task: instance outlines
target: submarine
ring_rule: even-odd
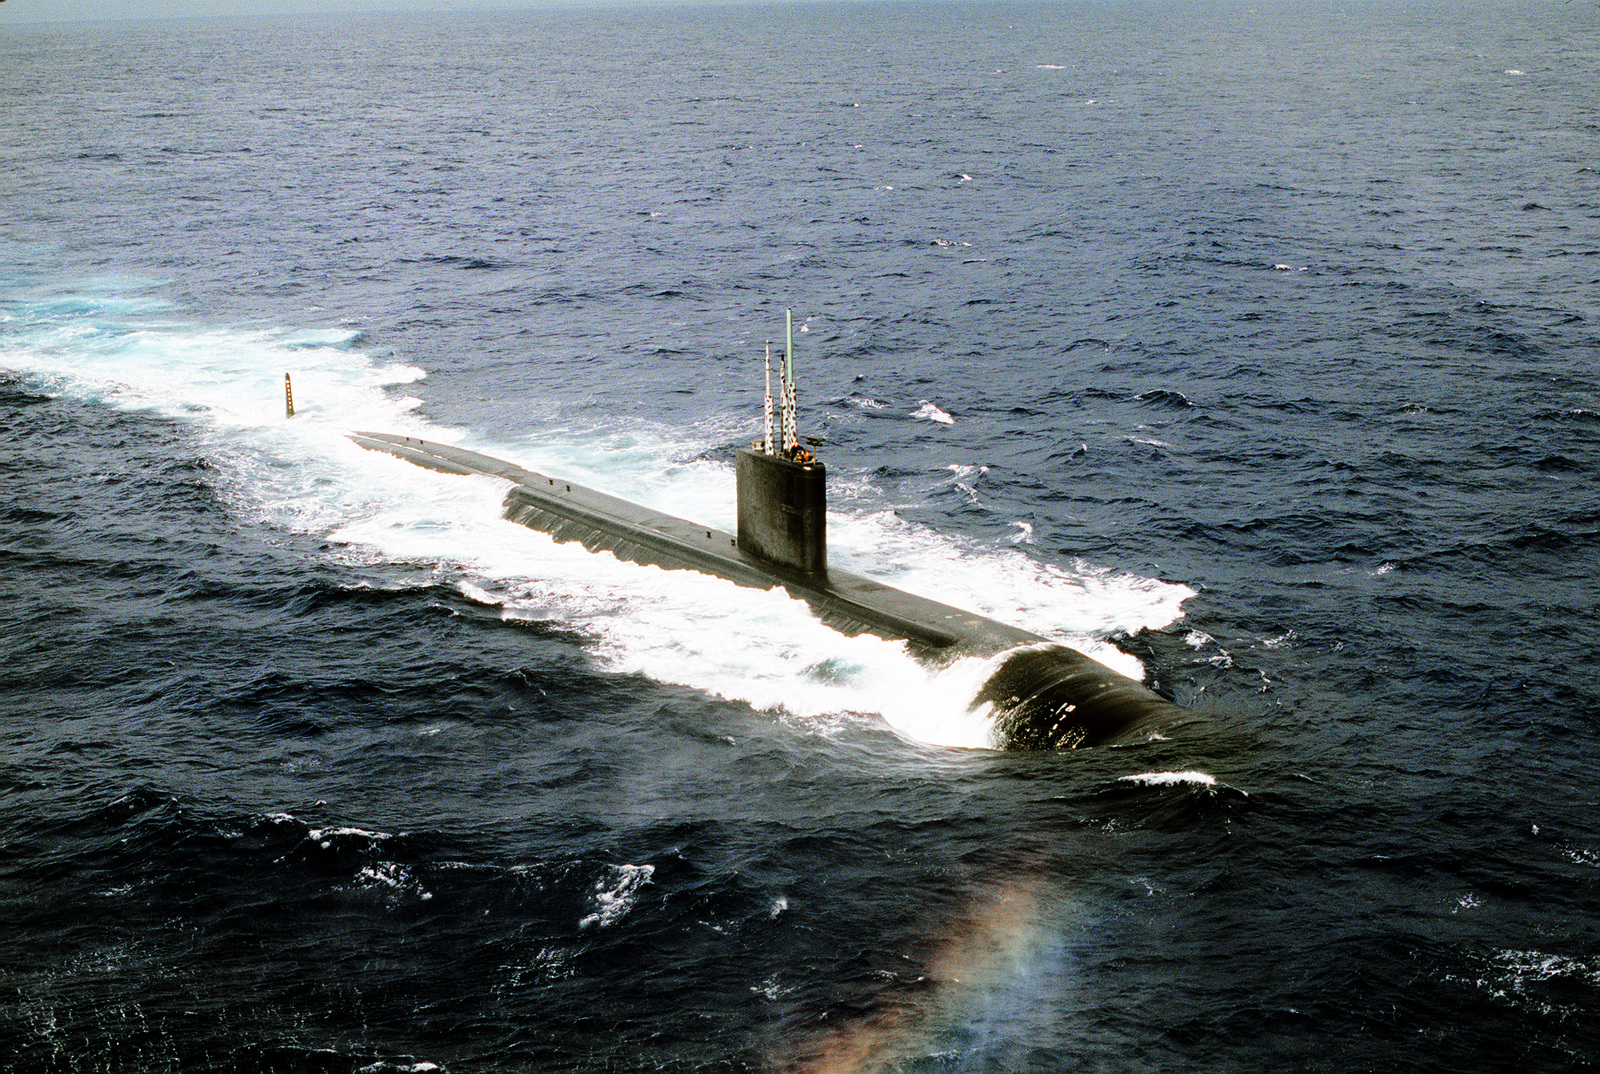
[[[805,603],[822,622],[848,636],[867,634],[904,643],[919,660],[938,666],[962,657],[998,658],[994,669],[968,707],[991,706],[997,748],[1012,750],[1060,750],[1144,741],[1195,719],[1194,714],[1142,684],[1076,650],[1031,632],[828,566],[826,542],[826,466],[801,443],[797,430],[792,313],[786,318],[787,346],[780,373],[779,402],[774,404],[770,343],[765,358],[764,437],[735,452],[736,533],[707,527],[481,453],[412,437],[378,432],[352,432],[348,437],[361,448],[393,455],[427,469],[455,475],[486,475],[511,483],[503,505],[505,518],[595,552],[608,551],[620,559],[667,569],[695,570],[754,589],[780,588]]]

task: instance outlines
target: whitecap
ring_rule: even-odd
[[[920,407],[911,414],[912,418],[919,418],[942,424],[953,424],[954,420],[950,414],[928,400],[920,400]]]
[[[499,607],[504,605],[505,601],[501,598],[497,597],[481,587],[466,581],[460,581],[457,585],[458,591],[469,600],[475,603],[492,607]]]
[[[641,888],[652,882],[655,866],[647,864],[642,865],[624,864],[612,867],[611,876],[596,882],[592,897],[596,910],[579,921],[579,928],[607,927],[627,913],[634,903]]]
[[[1510,974],[1513,988],[1519,992],[1526,983],[1538,983],[1555,979],[1562,979],[1586,982],[1591,985],[1600,985],[1600,961],[1583,959],[1531,950],[1521,951],[1503,949],[1495,953],[1495,961]]]
[[[1160,786],[1186,784],[1213,788],[1218,782],[1213,776],[1203,772],[1192,770],[1180,771],[1148,772],[1118,777],[1122,781],[1136,782],[1148,786]]]
[[[353,836],[378,841],[386,840],[393,837],[389,834],[347,826],[341,826],[324,829],[310,829],[307,833],[307,838],[317,841],[338,836]]]
[[[388,862],[363,867],[358,874],[358,878],[371,884],[384,886],[398,890],[405,886],[410,880],[409,871],[397,863]]]
[[[770,1001],[775,1000],[793,990],[781,985],[776,977],[768,977],[756,985],[750,986],[750,991]]]

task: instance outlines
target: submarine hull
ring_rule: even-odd
[[[797,464],[758,457],[753,495],[741,480],[740,538],[496,458],[452,446],[393,434],[361,432],[349,435],[354,443],[447,474],[492,476],[512,483],[504,501],[505,517],[565,542],[576,541],[591,551],[609,551],[621,559],[671,569],[691,569],[756,589],[780,587],[807,604],[822,622],[847,635],[869,634],[904,642],[919,659],[943,663],[960,656],[1005,656],[971,705],[992,705],[1000,746],[1010,749],[1056,749],[1140,740],[1161,727],[1189,721],[1191,714],[1135,681],[1078,652],[1028,631],[890,587],[861,575],[826,567],[825,556],[795,536],[811,529],[820,534],[822,512],[820,474],[790,473]],[[764,515],[777,523],[763,523],[759,505],[767,494],[779,498]],[[745,512],[754,508],[753,521],[761,539],[750,540]]]

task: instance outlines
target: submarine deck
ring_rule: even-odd
[[[781,586],[795,598],[806,601],[822,621],[848,635],[868,633],[891,640],[905,640],[919,656],[989,655],[1048,640],[1042,636],[882,584],[864,576],[831,568],[813,575],[791,570],[742,552],[733,534],[647,508],[590,488],[533,471],[501,459],[457,447],[394,434],[356,432],[349,438],[363,448],[395,455],[421,467],[452,474],[493,476],[513,484],[505,499],[506,518],[550,534],[558,541],[578,541],[591,551],[610,551],[621,559],[673,569],[690,569],[717,576],[743,586],[764,589]]]

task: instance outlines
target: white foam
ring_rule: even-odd
[[[592,897],[596,910],[579,921],[580,928],[607,927],[626,914],[636,900],[640,889],[651,882],[655,869],[653,865],[624,864],[612,867],[611,875],[595,884]]]
[[[409,876],[405,868],[395,863],[383,863],[376,866],[367,866],[361,869],[358,875],[360,879],[392,888],[399,889],[408,882]]]
[[[364,353],[352,326],[227,328],[186,323],[159,300],[125,295],[125,282],[14,304],[0,365],[31,376],[46,389],[118,408],[154,411],[189,425],[225,504],[240,518],[329,540],[334,558],[369,564],[422,563],[446,572],[467,598],[512,618],[554,619],[587,636],[601,665],[737,700],[818,733],[831,734],[844,722],[881,719],[905,736],[949,746],[988,746],[992,728],[986,714],[966,711],[989,663],[971,658],[934,671],[910,657],[902,643],[837,634],[782,592],[749,590],[703,575],[630,564],[507,522],[501,516],[505,482],[487,477],[452,477],[358,448],[345,437],[352,428],[390,431],[469,446],[724,530],[735,528],[732,467],[704,458],[709,450],[748,438],[757,418],[721,417],[686,430],[637,425],[621,430],[542,428],[526,441],[485,442],[418,417],[415,398],[395,391],[425,376],[417,367]],[[1099,640],[1112,632],[1163,626],[1179,618],[1188,588],[1079,564],[1040,563],[1002,538],[995,547],[905,522],[864,478],[835,474],[844,502],[867,506],[829,513],[830,560],[839,567],[1063,641],[1137,679],[1144,671],[1136,659]],[[284,418],[283,372],[293,373],[297,417]],[[1017,522],[1019,544],[1032,536],[1029,524]]]
[[[1600,959],[1584,959],[1530,950],[1522,951],[1503,949],[1494,953],[1494,960],[1512,975],[1512,986],[1519,992],[1525,983],[1539,983],[1555,979],[1565,979],[1600,986]]]
[[[362,829],[354,827],[341,826],[323,829],[311,829],[307,831],[306,838],[311,841],[317,842],[325,848],[329,846],[333,837],[352,836],[378,842],[392,838],[389,834]]]
[[[433,894],[423,889],[406,866],[393,862],[381,862],[376,864],[363,867],[359,872],[356,880],[357,886],[372,889],[381,889],[386,888],[397,894],[415,894],[420,901],[431,901]]]
[[[1118,778],[1123,781],[1135,782],[1148,786],[1160,786],[1186,784],[1208,787],[1214,787],[1217,782],[1214,777],[1204,772],[1190,770],[1175,772],[1151,772],[1128,775]]]

